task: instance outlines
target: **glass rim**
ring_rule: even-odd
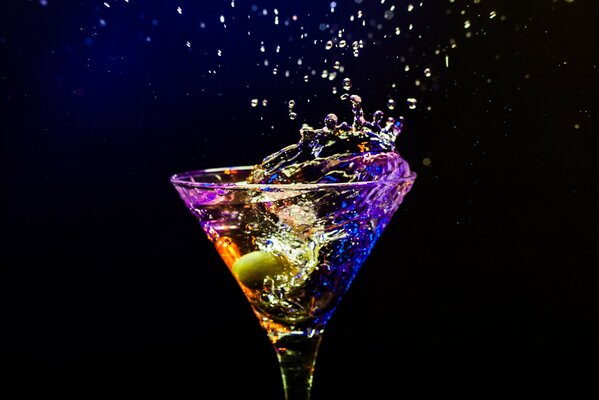
[[[234,182],[236,183],[224,182],[220,183],[214,182],[191,181],[187,179],[197,176],[212,174],[220,172],[233,171],[248,171],[255,167],[252,165],[211,168],[178,173],[171,176],[169,181],[176,186],[184,186],[190,188],[213,189],[242,190],[253,189],[260,190],[271,189],[290,190],[309,190],[340,187],[341,188],[356,187],[360,187],[383,184],[399,184],[405,182],[414,181],[417,176],[415,172],[411,171],[409,176],[395,179],[371,181],[343,182],[319,183],[281,183],[259,184],[253,184],[242,182]]]

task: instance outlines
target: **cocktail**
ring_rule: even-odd
[[[414,182],[415,176],[394,149],[383,147],[393,142],[401,124],[390,120],[387,131],[376,124],[366,125],[363,118],[352,126],[336,124],[336,116],[328,115],[328,127],[317,131],[306,128],[302,131],[302,141],[268,157],[258,166],[213,169],[177,174],[170,179],[188,208],[196,218],[237,281],[276,350],[287,400],[309,399],[315,362],[321,338],[328,321],[376,242]],[[304,157],[316,148],[320,157]]]

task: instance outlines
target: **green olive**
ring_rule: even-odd
[[[269,277],[273,277],[284,272],[287,268],[286,264],[281,258],[269,253],[262,251],[254,251],[243,256],[236,261],[232,267],[232,271],[243,285],[252,289],[258,289],[263,286],[265,278]]]

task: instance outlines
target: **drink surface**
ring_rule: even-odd
[[[236,278],[263,324],[276,326],[277,331],[317,329],[325,324],[371,250],[374,244],[398,206],[409,184],[393,182],[343,188],[322,188],[306,190],[258,191],[254,192],[224,191],[210,204],[192,204],[192,210],[221,256]]]

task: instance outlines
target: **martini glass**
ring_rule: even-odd
[[[316,359],[323,332],[334,311],[379,237],[414,182],[415,175],[396,180],[346,183],[302,184],[248,184],[246,180],[252,167],[251,166],[202,170],[174,175],[171,180],[187,207],[196,218],[236,280],[273,345],[278,358],[286,400],[309,400]]]

